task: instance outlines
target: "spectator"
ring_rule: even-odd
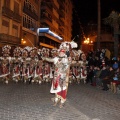
[[[88,71],[86,83],[87,81],[87,83],[90,82],[91,86],[93,82],[92,79],[94,75],[93,70],[94,67],[92,66],[90,66]]]
[[[105,79],[108,75],[108,69],[106,69],[106,66],[104,66],[101,71],[99,78],[98,84],[100,85],[98,86],[102,86],[102,82],[104,78]],[[104,89],[103,88],[103,90],[104,90]]]
[[[105,77],[104,77],[102,81],[103,85],[103,90],[108,91],[106,90],[110,90],[109,89],[107,84],[110,84],[113,79],[113,78],[115,74],[115,72],[111,66],[109,69],[108,75]]]
[[[94,76],[93,81],[95,82],[96,86],[100,87],[99,83],[100,79],[99,76],[100,78],[101,70],[99,66],[96,67],[96,72]]]
[[[119,66],[118,65],[117,61],[114,61],[114,62],[113,66],[112,66],[114,70],[117,70]]]
[[[113,81],[111,81],[111,90],[114,94],[115,93],[117,92],[117,85],[120,84],[120,69],[118,68],[115,73],[115,76],[113,77]]]

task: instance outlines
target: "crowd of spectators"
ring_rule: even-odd
[[[118,56],[118,58],[114,57],[112,58],[107,56],[106,53],[106,49],[102,49],[102,50],[93,51],[89,51],[87,55],[88,66],[87,64],[88,69],[86,82],[91,84],[93,86],[99,87],[101,89],[105,91],[109,90],[109,89],[114,93],[118,92],[117,91],[117,87],[120,83],[120,60]]]

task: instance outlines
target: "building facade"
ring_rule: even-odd
[[[22,10],[21,4],[21,0],[0,0],[0,14],[1,12],[0,17],[0,47],[1,47],[6,44],[9,44],[14,46],[15,45],[20,45],[21,43],[21,27],[22,27],[21,23],[22,17],[22,13],[21,8]]]
[[[14,47],[17,46],[22,46],[22,47],[26,46],[45,47],[52,48],[56,47],[58,48],[60,43],[63,41],[71,41],[72,27],[72,4],[71,0],[49,0],[51,1],[45,0],[0,0],[0,13],[1,11],[0,18],[0,48],[6,44],[8,44]],[[48,28],[54,33],[64,39],[62,40],[58,39],[54,36],[44,33],[37,34],[37,29],[39,28]]]
[[[40,33],[39,39],[40,43],[40,46],[48,47],[50,48],[54,48],[54,47],[58,48],[59,44],[63,41],[71,41],[72,33],[72,8],[73,8],[71,0],[52,0],[50,1],[46,0],[42,0],[41,3],[41,7],[40,24],[41,22],[40,27],[43,28],[48,28],[53,32],[58,35],[63,39],[61,40],[60,40],[52,36],[45,33]]]

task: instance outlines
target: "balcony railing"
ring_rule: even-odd
[[[17,37],[9,35],[3,33],[1,34],[0,35],[0,42],[7,43],[16,44],[20,44],[21,43],[21,39]]]
[[[2,15],[9,17],[9,18],[13,18],[13,11],[6,7],[2,7]]]
[[[25,13],[37,21],[38,21],[38,17],[35,13],[30,10],[32,9],[30,9],[25,6],[23,8],[23,12]]]
[[[7,17],[12,19],[20,23],[21,22],[21,18],[22,18],[19,14],[14,12],[8,8],[6,7],[2,7],[2,15],[7,16]]]
[[[53,7],[51,3],[52,2],[42,2],[41,7],[45,7],[46,6],[51,10],[52,10],[52,6]]]
[[[21,18],[23,18],[18,14],[14,12],[13,15],[13,20],[18,21],[16,22],[21,22]]]
[[[52,18],[51,18],[46,15],[42,15],[41,17],[41,21],[42,19],[47,20],[52,23]]]

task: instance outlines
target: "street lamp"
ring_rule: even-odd
[[[35,46],[33,44],[26,36],[25,34],[24,36],[21,40],[21,44],[26,44],[28,40],[28,42],[32,45],[33,48]],[[25,39],[26,39],[26,40],[25,41]]]
[[[90,40],[90,38],[88,38],[84,40],[84,44],[92,44],[93,42],[94,41]]]

